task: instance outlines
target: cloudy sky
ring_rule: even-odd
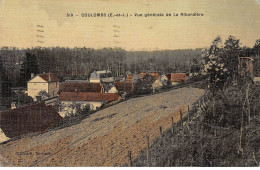
[[[0,46],[30,47],[35,46],[44,46],[49,47],[54,46],[77,47],[104,48],[102,47],[121,47],[127,50],[143,50],[196,48],[207,47],[218,35],[225,39],[230,35],[233,35],[241,40],[242,44],[247,46],[252,47],[256,39],[260,39],[260,0],[165,0],[161,1],[155,0],[72,0],[0,0]],[[124,17],[102,17],[104,18],[81,17],[82,13],[122,13],[134,16]],[[178,17],[174,16],[168,17],[135,17],[134,13],[146,14],[149,13],[179,13]],[[205,14],[200,17],[193,16],[185,17],[180,15],[180,13],[193,13],[196,12]],[[67,17],[67,13],[73,13],[74,17]],[[36,26],[41,24],[44,28]]]

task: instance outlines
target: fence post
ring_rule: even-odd
[[[187,114],[188,118],[188,122],[190,118],[190,109],[188,104],[188,116]]]
[[[130,159],[132,159],[131,155],[131,151],[128,151],[129,164],[129,167],[133,166],[132,165],[132,160]]]
[[[181,109],[180,112],[181,125],[182,131],[183,129],[183,117]]]
[[[172,125],[172,134],[174,134],[174,122],[173,117],[171,117]]]
[[[149,136],[147,136],[147,150],[146,154],[148,163],[149,166],[150,164],[150,159],[149,146]]]
[[[161,138],[162,136],[162,126],[159,127]]]

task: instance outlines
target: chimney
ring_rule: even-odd
[[[51,82],[51,72],[49,75],[49,82]]]
[[[34,76],[34,73],[31,73],[31,78],[35,77]]]
[[[11,105],[11,109],[16,109],[17,108],[16,103],[17,102],[12,102]]]

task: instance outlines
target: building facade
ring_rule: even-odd
[[[32,77],[27,83],[27,88],[28,96],[31,96],[35,102],[36,100],[37,102],[37,96],[41,95],[40,94],[40,92],[46,92],[49,98],[55,97],[58,96],[59,84],[59,79],[54,75],[50,73],[45,73],[43,74],[39,74],[35,76]]]

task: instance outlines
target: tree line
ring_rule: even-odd
[[[1,59],[5,66],[5,74],[13,86],[25,86],[26,82],[30,79],[31,73],[36,74],[45,72],[48,73],[52,73],[58,76],[61,80],[70,79],[87,79],[93,70],[99,70],[110,69],[114,76],[119,75],[124,75],[128,72],[135,73],[139,73],[142,71],[154,71],[164,73],[176,71],[181,72],[188,71],[192,63],[193,59],[200,57],[201,49],[172,50],[154,51],[149,52],[145,51],[126,51],[120,48],[105,48],[101,49],[81,48],[75,48],[53,47],[49,48],[41,47],[37,47],[25,49],[20,49],[13,47],[2,47],[0,51]]]
[[[121,48],[105,48],[101,49],[83,48],[49,47],[50,48],[42,47],[36,47],[24,49],[19,49],[15,47],[2,47],[0,50],[0,56],[2,65],[1,67],[2,77],[8,82],[14,87],[19,86],[25,86],[27,81],[30,79],[32,73],[36,74],[45,72],[48,73],[52,73],[58,76],[61,80],[72,79],[87,79],[93,70],[99,70],[110,69],[114,75],[124,75],[129,72],[134,73],[138,73],[145,71],[165,73],[176,72],[198,72],[204,66],[200,62],[202,49],[165,50],[151,51],[127,51]],[[239,55],[254,57],[254,69],[255,75],[259,75],[260,71],[259,68],[259,64],[260,39],[257,39],[253,48],[241,47],[241,52]]]

